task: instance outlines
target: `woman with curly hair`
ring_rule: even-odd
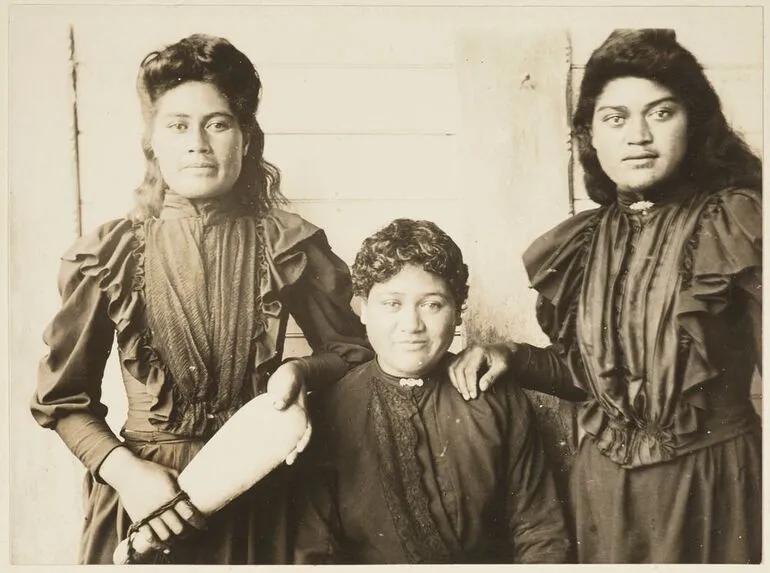
[[[263,159],[264,137],[256,118],[262,82],[249,59],[225,39],[195,34],[148,55],[141,64],[137,84],[145,122],[144,152],[148,163],[144,182],[137,191],[138,207],[127,217],[106,223],[80,239],[63,256],[59,281],[63,305],[44,335],[50,351],[40,365],[38,385],[31,412],[42,426],[54,429],[86,468],[84,527],[79,557],[81,563],[111,563],[114,549],[131,529],[158,548],[158,560],[199,564],[283,563],[290,559],[290,494],[295,486],[293,468],[282,466],[203,524],[200,514],[181,497],[176,477],[215,432],[250,398],[267,391],[279,409],[297,401],[304,406],[306,391],[324,386],[371,356],[362,328],[350,307],[351,285],[347,267],[330,249],[323,231],[296,215],[280,210],[279,171]],[[105,422],[106,406],[100,402],[103,372],[115,338],[129,410],[119,440]],[[281,363],[288,314],[295,318],[313,349],[313,356]],[[252,436],[232,453],[247,456],[272,436]],[[286,461],[290,464],[309,438],[309,432]]]
[[[717,95],[694,56],[677,42],[673,31],[649,29],[614,31],[588,60],[574,117],[574,127],[589,196],[601,207],[576,215],[537,239],[523,255],[532,286],[538,291],[537,316],[552,345],[544,349],[521,343],[471,347],[449,368],[454,382],[470,399],[479,388],[483,391],[505,370],[522,386],[580,402],[583,438],[570,476],[580,562],[637,562],[758,563],[761,559],[761,424],[749,398],[754,368],[761,368],[761,289],[762,257],[761,162],[727,124]]]
[[[361,316],[376,358],[350,371],[328,394],[315,428],[319,440],[318,462],[306,484],[308,494],[296,545],[298,563],[559,563],[565,560],[569,545],[562,512],[536,430],[532,409],[521,391],[511,384],[468,404],[448,381],[447,366],[452,354],[448,352],[468,291],[468,271],[458,246],[432,222],[398,219],[365,240],[352,268],[354,293],[361,304]]]

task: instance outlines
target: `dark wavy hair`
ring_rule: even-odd
[[[353,288],[353,294],[366,298],[374,284],[384,282],[396,275],[407,265],[416,266],[439,277],[445,281],[453,295],[458,312],[461,311],[468,295],[468,270],[459,247],[444,231],[431,221],[399,218],[364,240],[351,269]]]
[[[677,174],[696,183],[700,191],[707,193],[734,186],[742,186],[761,190],[761,162],[744,141],[729,125],[721,108],[720,99],[693,54],[680,45],[673,30],[659,29],[627,29],[613,31],[602,45],[594,51],[587,63],[573,120],[573,132],[577,142],[579,158],[585,173],[584,180],[590,199],[604,206],[615,201],[617,194],[616,185],[601,168],[596,152],[591,143],[591,131],[596,102],[608,82],[619,77],[636,77],[651,80],[669,89],[685,107],[688,117],[687,151]]]
[[[241,172],[232,191],[238,194],[244,206],[256,213],[264,213],[272,207],[287,202],[280,191],[280,170],[263,158],[264,136],[256,117],[262,87],[259,76],[252,62],[226,39],[202,34],[194,34],[160,50],[149,53],[141,63],[137,81],[137,89],[145,124],[143,149],[146,160],[146,170],[143,182],[136,190],[137,207],[133,215],[139,220],[158,214],[161,209],[166,189],[158,164],[150,144],[157,100],[168,91],[187,82],[206,82],[216,87],[228,103],[249,145],[243,160]]]

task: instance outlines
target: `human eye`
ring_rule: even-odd
[[[661,107],[653,110],[650,115],[655,119],[659,121],[665,121],[673,117],[676,111],[673,107]]]
[[[394,311],[400,308],[401,304],[399,300],[395,299],[384,299],[379,303],[388,310]]]
[[[445,304],[443,301],[435,300],[428,300],[423,302],[422,306],[426,309],[431,312],[437,312],[444,308]]]
[[[206,126],[208,130],[215,132],[220,132],[228,130],[231,126],[231,122],[224,118],[218,118],[210,121]]]
[[[186,131],[187,127],[186,122],[178,120],[173,120],[166,124],[167,129],[171,130],[171,131],[180,133]]]
[[[610,114],[602,118],[603,123],[612,127],[618,127],[623,126],[626,120],[625,116],[618,114]]]

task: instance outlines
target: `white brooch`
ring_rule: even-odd
[[[638,201],[633,203],[629,205],[629,208],[634,211],[646,213],[647,210],[654,206],[654,202],[644,201]]]
[[[400,385],[403,387],[423,387],[423,379],[404,378],[400,378]]]

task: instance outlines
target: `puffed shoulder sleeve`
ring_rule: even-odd
[[[716,374],[708,368],[708,351],[704,323],[705,316],[717,316],[724,312],[731,312],[736,302],[744,301],[748,320],[753,330],[757,361],[761,358],[762,251],[762,197],[758,191],[747,189],[729,189],[720,193],[716,201],[710,202],[700,216],[699,227],[688,246],[682,292],[678,309],[679,322],[692,340],[691,362],[700,363],[704,372],[698,376],[693,375],[694,379],[707,378]]]
[[[711,211],[702,216],[701,228],[697,235],[693,256],[692,279],[692,289],[709,290],[709,301],[717,306],[711,307],[712,312],[718,312],[725,303],[731,286],[742,288],[754,300],[761,302],[762,239],[762,199],[759,192],[745,189],[734,189],[723,192],[720,203]]]
[[[31,402],[32,415],[41,426],[55,430],[70,449],[95,476],[104,458],[121,443],[105,422],[107,408],[100,402],[102,377],[114,338],[114,325],[109,316],[110,297],[108,293],[111,281],[122,266],[130,248],[129,233],[132,224],[126,220],[117,220],[103,225],[91,234],[81,237],[62,257],[58,281],[62,303],[60,309],[44,332],[44,340],[50,351],[39,363],[37,387]]]
[[[583,275],[584,261],[583,257],[603,209],[595,209],[576,214],[536,239],[523,254],[523,261],[532,286],[537,291],[553,304],[560,307],[569,305],[576,293]]]
[[[297,215],[275,209],[265,221],[265,230],[268,242],[269,263],[274,283],[280,283],[278,298],[288,309],[301,329],[316,358],[326,361],[325,371],[334,375],[320,377],[338,378],[351,367],[371,359],[373,354],[366,340],[364,329],[358,317],[351,308],[352,288],[349,268],[330,248],[325,233],[319,228]]]

